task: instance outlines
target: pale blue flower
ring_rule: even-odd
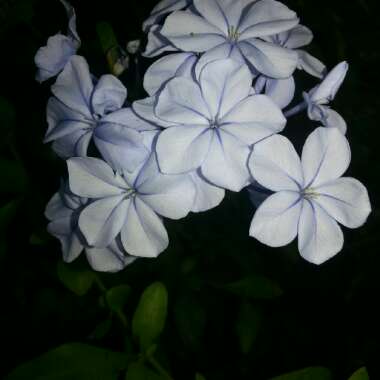
[[[42,82],[59,74],[64,68],[67,63],[77,52],[81,44],[81,41],[76,29],[76,16],[74,8],[65,0],[60,0],[66,9],[69,21],[67,36],[59,33],[49,38],[46,46],[40,48],[37,52],[35,58],[35,63],[38,69],[36,76],[37,81]]]
[[[225,194],[225,190],[219,187],[214,185],[204,178],[199,168],[188,173],[194,183],[196,191],[195,199],[190,211],[197,213],[207,211],[218,206],[224,198]],[[168,128],[175,125],[175,123],[170,123],[158,118],[155,114],[154,108],[159,94],[153,96],[133,103],[133,109],[140,117],[144,118],[158,128]],[[153,149],[155,148],[153,144]]]
[[[246,66],[230,59],[212,62],[205,66],[197,80],[181,77],[171,79],[159,94],[154,110],[155,116],[163,121],[162,126],[166,129],[158,135],[156,150],[160,168],[164,173],[175,174],[190,172],[199,168],[203,177],[211,183],[222,188],[238,191],[249,184],[250,178],[247,166],[247,161],[251,146],[258,141],[282,130],[287,122],[280,110],[266,95],[250,95],[251,91],[252,75]]]
[[[75,260],[84,249],[87,258],[92,268],[97,271],[110,272],[116,272],[121,270],[126,266],[133,262],[136,258],[127,254],[120,248],[120,244],[115,240],[110,243],[106,248],[95,248],[87,245],[83,236],[78,227],[78,220],[80,212],[89,204],[89,199],[80,197],[73,194],[70,190],[66,182],[61,187],[60,191],[55,194],[49,202],[46,208],[45,215],[50,221],[48,228],[49,233],[61,241],[63,260],[69,263]]]
[[[299,21],[295,13],[288,9],[285,5],[273,0],[250,1],[236,0],[194,0],[194,10],[177,11],[168,16],[162,28],[158,32],[178,49],[183,51],[190,52],[206,53],[202,58],[207,63],[213,60],[230,57],[236,59],[244,60],[249,64],[253,71],[275,78],[287,78],[292,74],[298,64],[298,55],[294,51],[263,40],[264,37],[285,31],[295,27]]]
[[[154,152],[147,161],[133,173],[123,172],[117,172],[102,160],[95,158],[72,158],[67,161],[68,165],[70,189],[76,195],[90,199],[91,203],[84,208],[79,215],[78,226],[88,245],[99,248],[107,247],[114,239],[120,239],[122,246],[130,255],[138,257],[155,257],[168,247],[168,236],[161,217],[176,219],[184,218],[189,212],[194,201],[195,193],[194,185],[190,177],[185,175],[170,176],[162,174],[159,170]]]
[[[301,256],[310,262],[320,264],[331,258],[341,250],[343,245],[343,233],[337,222],[349,228],[357,228],[364,224],[371,210],[371,206],[366,188],[358,180],[347,177],[341,177],[348,168],[351,158],[348,140],[335,128],[317,128],[307,139],[303,149],[301,161],[289,139],[279,135],[273,136],[255,145],[249,163],[252,175],[261,185],[275,193],[267,198],[256,211],[250,229],[250,235],[267,245],[273,247],[283,246],[290,243],[298,236],[298,246]]]
[[[155,129],[152,125],[139,118],[130,108],[123,108],[127,95],[127,91],[123,84],[113,75],[103,75],[97,82],[91,75],[86,61],[81,56],[74,56],[66,66],[62,73],[58,77],[56,82],[52,87],[52,91],[55,96],[49,100],[47,111],[47,118],[49,126],[44,142],[54,141],[53,148],[57,154],[64,158],[87,155],[87,149],[92,138],[103,157],[111,164],[117,162],[124,166],[120,169],[132,171],[144,161],[148,152],[143,143],[143,137],[140,132]]]

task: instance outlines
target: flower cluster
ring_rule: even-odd
[[[109,74],[96,78],[91,74],[86,60],[77,54],[81,42],[77,32],[75,12],[66,1],[62,0],[69,17],[68,34],[50,37],[47,45],[38,51],[35,60],[38,68],[37,79],[41,81],[57,76],[47,108],[48,128],[44,142],[52,142],[52,149],[67,162],[69,176],[47,206],[48,230],[61,241],[64,260],[70,263],[84,250],[91,266],[98,271],[119,271],[139,257],[155,257],[168,247],[169,240],[163,218],[181,219],[191,212],[203,212],[220,205],[226,190],[237,192],[248,188],[257,208],[248,234],[265,244],[274,247],[285,246],[297,237],[300,254],[309,262],[321,264],[342,250],[343,234],[338,223],[354,229],[364,224],[371,210],[367,190],[358,180],[342,176],[349,166],[351,157],[343,118],[329,106],[344,80],[349,66],[344,61],[328,73],[323,63],[302,49],[311,42],[313,35],[307,27],[300,25],[298,16],[281,2],[270,0],[162,0],[142,26],[149,39],[143,56],[150,57],[162,56],[147,69],[143,83],[148,97],[127,104],[127,89],[117,77]],[[291,142],[281,134],[291,116],[304,110],[317,127],[307,138],[300,159]],[[302,102],[287,110],[295,97],[296,83],[293,75],[298,68],[313,76],[320,83],[304,93]]]

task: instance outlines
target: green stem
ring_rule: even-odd
[[[149,362],[153,367],[161,376],[167,380],[174,380],[171,376],[160,364],[153,356],[149,355],[147,358]]]
[[[97,285],[102,294],[106,302],[106,297],[107,289],[106,287],[100,278],[95,272],[94,275],[95,282]],[[115,314],[118,318],[125,329],[126,329],[129,327],[127,319],[123,312],[120,310],[118,310]]]

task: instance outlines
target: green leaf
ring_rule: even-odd
[[[24,168],[21,163],[13,160],[0,159],[0,170],[2,178],[0,189],[0,193],[22,193],[26,191],[28,181],[26,172]]]
[[[157,374],[150,369],[146,367],[143,363],[138,362],[136,363],[132,363],[128,368],[126,375],[125,380],[164,380],[163,377]]]
[[[140,349],[145,351],[148,348],[156,341],[164,329],[167,313],[167,309],[168,297],[166,288],[162,283],[156,282],[146,288],[141,297],[138,305],[133,317],[132,326],[133,335],[138,341],[140,345]]]
[[[204,376],[198,373],[197,373],[195,377],[195,380],[206,380]]]
[[[108,54],[111,49],[116,47],[118,46],[118,42],[114,31],[113,28],[108,22],[102,21],[97,24],[96,27],[97,32],[102,49],[105,54]]]
[[[352,374],[349,380],[369,380],[369,376],[366,367],[362,367]]]
[[[119,285],[108,290],[106,294],[106,300],[108,305],[111,310],[115,312],[122,311],[131,292],[131,287],[128,285]]]
[[[60,280],[67,288],[79,296],[85,295],[91,287],[94,282],[95,278],[94,273],[86,269],[80,269],[76,267],[72,264],[67,264],[63,262],[59,262],[57,266],[57,273]]]
[[[90,337],[93,339],[98,340],[102,340],[109,332],[112,326],[112,320],[110,319],[106,319],[108,320],[103,321],[97,325]]]
[[[270,380],[332,380],[332,374],[330,370],[326,368],[322,367],[309,367],[304,369],[296,371],[273,378]]]
[[[239,341],[240,349],[243,354],[249,353],[255,340],[260,326],[261,320],[261,316],[258,310],[251,305],[251,304],[247,302],[243,302],[241,306],[239,311],[238,316],[236,323],[236,333],[238,337]]]
[[[224,288],[230,292],[245,298],[260,299],[270,299],[278,297],[282,295],[283,293],[282,289],[280,288],[278,284],[266,277],[257,275],[253,275],[236,282],[228,284]]]
[[[126,359],[124,353],[115,352],[80,343],[73,343],[63,345],[48,352],[35,359],[25,363],[14,370],[7,376],[5,380],[117,380],[120,371],[126,369]]]

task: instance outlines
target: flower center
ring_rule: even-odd
[[[217,118],[216,118],[212,120],[210,120],[210,127],[211,129],[215,129],[219,127],[219,122]]]
[[[228,37],[232,42],[236,42],[239,38],[240,37],[240,33],[239,33],[237,28],[234,27],[236,26],[229,26],[228,31]]]
[[[303,190],[302,195],[307,199],[311,200],[317,198],[319,195],[317,191],[315,189],[311,188],[307,188]]]
[[[124,198],[126,200],[132,198],[134,198],[135,197],[137,192],[136,191],[135,189],[128,189],[125,191]]]

